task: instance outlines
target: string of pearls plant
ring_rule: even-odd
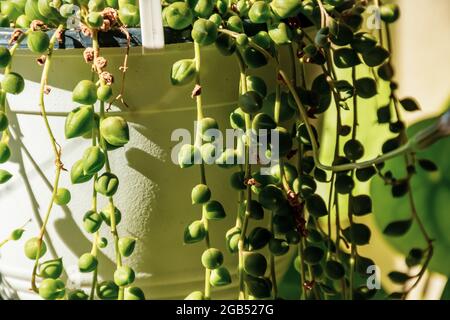
[[[416,163],[414,153],[424,147],[414,139],[408,142],[399,107],[411,112],[420,109],[412,98],[399,100],[396,95],[397,84],[393,81],[394,71],[391,62],[392,47],[389,26],[399,18],[399,8],[392,4],[382,4],[378,1],[337,0],[209,1],[208,0],[168,1],[164,6],[164,22],[170,29],[181,30],[192,27],[191,34],[194,44],[194,56],[175,62],[171,72],[172,83],[178,87],[196,82],[192,95],[200,105],[203,90],[199,82],[201,71],[200,53],[202,48],[214,44],[222,55],[235,56],[241,74],[237,107],[230,115],[230,128],[257,134],[256,142],[247,135],[237,142],[237,148],[220,150],[208,133],[219,128],[216,120],[204,117],[199,107],[195,145],[184,145],[179,154],[179,163],[182,168],[193,166],[196,159],[201,158],[201,174],[205,176],[205,163],[214,163],[220,167],[238,167],[230,175],[231,186],[237,191],[239,204],[235,224],[225,235],[229,251],[238,255],[238,299],[278,299],[275,258],[296,250],[295,266],[300,274],[301,299],[371,299],[377,291],[357,283],[358,274],[365,275],[368,267],[376,264],[373,260],[359,254],[358,247],[369,244],[372,230],[355,219],[373,212],[371,196],[354,192],[356,181],[367,182],[376,174],[384,177],[396,198],[409,194],[413,220],[395,223],[387,227],[386,234],[402,235],[412,222],[419,224],[429,247],[410,251],[409,265],[423,265],[414,285],[391,297],[405,298],[421,279],[433,252],[432,242],[415,210],[412,192],[408,186]],[[210,200],[210,191],[204,178],[202,183],[192,190],[193,203],[203,205],[203,218],[188,225],[185,231],[185,243],[196,243],[206,239],[207,247],[202,256],[203,266],[208,269],[205,278],[205,291],[191,292],[186,299],[211,299],[210,286],[218,287],[230,284],[230,272],[222,266],[224,256],[209,244],[208,221],[224,217],[222,205]],[[358,125],[361,103],[378,95],[381,84],[388,82],[391,91],[389,105],[362,112],[376,112],[380,123],[390,123],[389,129],[398,136],[386,142],[379,157],[368,161],[358,162],[365,154],[364,146],[358,139]],[[264,137],[260,129],[275,130],[281,159],[270,170],[270,175],[261,175],[259,166],[250,164],[252,143],[261,143]],[[314,119],[327,112],[332,107],[336,113],[336,134],[333,163],[324,165],[319,158],[320,146],[318,131],[313,123]],[[384,161],[403,155],[407,165],[411,174],[406,179],[396,179],[383,172]],[[270,93],[263,78],[252,75],[252,70],[271,64],[275,65],[273,76],[277,84]],[[366,27],[366,15],[375,7],[378,14],[379,32]],[[305,65],[316,65],[322,71],[308,87],[305,74]],[[329,185],[329,197],[327,202],[316,192],[318,183]],[[264,219],[265,212],[269,214],[269,227],[252,226],[252,221]],[[339,79],[338,69],[351,70],[351,80]],[[343,124],[342,113],[353,113],[352,126]],[[371,76],[357,77],[364,64]],[[348,215],[349,226],[341,226],[341,215]],[[289,51],[287,63],[281,59],[283,50]],[[234,165],[242,155],[245,159],[245,165]],[[269,157],[275,138],[269,136]],[[347,196],[348,206],[341,200]],[[290,65],[289,71],[282,68],[286,65]]]
[[[356,219],[372,212],[372,198],[368,195],[358,195],[354,191],[356,181],[369,181],[376,173],[384,178],[396,197],[409,196],[413,219],[389,225],[385,233],[400,235],[413,222],[420,226],[429,247],[413,249],[407,259],[410,265],[423,265],[415,284],[395,296],[404,299],[421,279],[433,254],[433,244],[415,209],[410,183],[417,162],[414,153],[432,143],[437,131],[422,133],[408,142],[400,110],[415,111],[419,107],[413,99],[398,99],[391,60],[392,49],[389,25],[399,19],[399,9],[395,5],[365,0],[168,0],[162,2],[164,25],[175,32],[190,34],[193,41],[193,55],[174,63],[170,76],[173,86],[193,85],[192,98],[196,100],[198,122],[194,145],[184,145],[179,154],[179,163],[182,168],[197,166],[195,159],[201,159],[199,183],[193,186],[191,197],[192,204],[201,208],[201,216],[186,227],[183,238],[186,245],[204,241],[206,248],[200,259],[205,271],[204,289],[190,293],[186,299],[213,299],[212,288],[229,285],[232,280],[230,271],[223,264],[225,255],[210,242],[210,223],[224,219],[226,211],[207,184],[207,162],[230,170],[230,181],[238,200],[236,222],[224,236],[228,250],[237,255],[238,299],[279,299],[275,257],[295,251],[295,266],[300,274],[301,299],[370,299],[375,292],[357,284],[356,277],[374,263],[371,258],[360,256],[358,248],[369,243],[371,230]],[[26,41],[29,50],[35,54],[42,71],[38,104],[54,155],[55,170],[52,191],[40,231],[25,242],[24,254],[34,262],[30,287],[44,299],[107,299],[130,300],[145,299],[143,291],[134,285],[135,273],[126,263],[138,240],[120,233],[121,210],[115,206],[114,196],[119,186],[119,180],[110,164],[109,154],[129,143],[129,129],[125,118],[107,113],[113,102],[127,106],[124,96],[130,36],[126,28],[139,26],[139,13],[137,0],[1,0],[0,27],[15,27],[8,47],[0,47],[0,67],[4,69],[0,92],[0,164],[10,159],[7,96],[21,94],[25,88],[25,80],[13,68],[14,56],[21,43]],[[61,161],[62,149],[56,140],[47,117],[45,101],[51,90],[48,84],[55,45],[62,39],[77,7],[80,23],[75,27],[92,40],[92,48],[87,48],[82,55],[92,72],[90,79],[81,79],[73,90],[72,99],[76,107],[67,116],[65,130],[66,139],[89,138],[93,143],[68,170]],[[44,239],[48,222],[54,205],[66,206],[71,200],[70,190],[60,185],[61,174],[69,174],[73,184],[85,184],[87,192],[92,192],[92,202],[83,219],[83,228],[92,235],[92,244],[79,258],[79,271],[93,275],[90,290],[65,288],[63,258],[44,260],[47,249]],[[209,129],[219,129],[218,122],[203,109],[202,93],[210,88],[202,87],[202,48],[214,44],[221,54],[235,57],[240,76],[237,108],[230,115],[230,127],[246,133],[233,149],[218,150]],[[379,157],[359,163],[364,154],[364,146],[358,139],[358,120],[362,112],[377,112],[380,123],[390,123],[390,130],[398,136],[386,142]],[[114,95],[112,85],[115,78],[99,45],[99,33],[118,30],[127,38],[128,44],[121,69],[121,91]],[[313,120],[332,108],[336,111],[336,134],[333,163],[324,165],[319,157],[320,139]],[[98,281],[98,253],[109,244],[99,233],[101,227],[108,228],[112,235],[116,269],[112,280]],[[253,147],[264,139],[269,142],[268,158],[277,142],[280,158],[267,175],[261,174],[260,165],[251,162]],[[364,99],[375,98],[382,83],[388,83],[391,90],[389,105],[373,110],[361,109]],[[397,179],[382,170],[384,161],[403,155],[409,174],[405,179]],[[252,75],[252,70],[270,64],[274,66],[275,88],[268,88],[265,79]],[[364,27],[366,14],[373,5],[380,14],[382,25],[378,33]],[[321,72],[310,85],[306,80],[304,65],[316,65]],[[0,247],[21,238],[26,228],[25,224],[0,243]],[[327,202],[316,192],[318,183],[330,185]],[[350,81],[339,78],[337,69],[350,69],[352,74]],[[13,175],[0,168],[0,183],[6,183]],[[342,124],[342,113],[352,113],[352,126]],[[269,217],[267,227],[253,226],[254,221],[263,220],[267,213]],[[98,197],[106,197],[108,204],[105,208],[98,208]],[[349,221],[348,227],[341,226],[340,216],[347,214]],[[370,76],[357,76],[363,65],[370,71]],[[348,212],[343,212],[343,195],[349,199]],[[282,50],[289,51],[289,61],[283,61]],[[259,134],[263,129],[273,132],[265,136]],[[236,165],[238,157],[244,159],[241,165]]]

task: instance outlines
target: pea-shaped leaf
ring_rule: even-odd
[[[6,67],[9,63],[11,59],[11,54],[8,48],[2,47],[0,49],[0,68],[2,68]]]
[[[272,233],[268,230],[265,228],[257,227],[252,230],[248,236],[248,238],[249,250],[253,251],[254,250],[258,250],[264,248],[269,242],[272,236]]]
[[[200,18],[201,19],[196,20],[193,27],[191,34],[193,40],[202,46],[206,46],[211,44],[215,42],[218,33],[216,24],[212,21]]]
[[[330,40],[335,44],[341,46],[345,46],[349,44],[350,44],[353,39],[353,32],[347,25],[343,23],[337,22],[335,20],[331,20],[330,27],[330,35],[331,33]]]
[[[197,220],[188,225],[185,229],[184,234],[184,243],[189,244],[190,244],[202,241],[205,238],[206,234],[206,230],[203,221],[199,220]]]
[[[5,92],[16,95],[21,93],[24,90],[25,86],[25,82],[22,76],[16,73],[12,72],[11,73],[4,75],[2,80],[1,83],[1,87]]]
[[[405,284],[410,278],[411,277],[406,274],[401,272],[393,271],[388,274],[388,276],[392,282],[393,282],[397,284]]]
[[[435,172],[439,170],[438,166],[432,161],[427,159],[418,159],[418,163],[423,170],[430,172]]]
[[[131,237],[122,237],[124,238],[120,238],[118,242],[119,251],[123,257],[129,257],[134,251],[136,243],[136,239]]]
[[[191,10],[187,4],[183,2],[174,2],[167,7],[164,11],[164,18],[168,25],[171,29],[180,30],[184,29],[189,26],[192,22],[193,18],[193,14]]]
[[[111,145],[117,147],[121,147],[128,143],[129,139],[129,129],[127,121],[123,118],[119,116],[112,116],[104,119],[100,122],[100,132],[102,137]]]
[[[96,212],[94,211],[87,211],[84,216],[83,219],[83,225],[85,230],[91,234],[97,232],[100,228],[103,221],[102,216]]]
[[[195,62],[193,59],[183,59],[183,60],[176,61],[172,67],[171,76],[171,82],[173,85],[182,86],[188,84],[193,81],[196,75],[196,71]]]
[[[220,33],[217,37],[215,44],[216,47],[222,55],[227,56],[228,56],[234,53],[236,49],[236,43],[234,39],[230,36],[224,33]]]
[[[257,24],[261,23],[265,23],[269,20],[270,16],[270,9],[269,4],[264,1],[255,1],[249,10],[248,15],[248,16],[251,22]]]
[[[245,207],[248,213],[250,218],[256,220],[262,220],[264,217],[264,210],[262,206],[258,201],[254,200],[250,200],[250,202],[247,207],[247,201],[244,202]]]
[[[350,46],[359,53],[364,53],[369,51],[375,47],[377,43],[377,39],[369,33],[361,32],[356,34],[355,35]]]
[[[259,203],[265,208],[269,210],[274,210],[280,206],[285,200],[285,198],[281,189],[274,185],[269,185],[264,187],[263,188],[258,195],[259,199]]]
[[[1,169],[0,170],[0,184],[3,184],[7,182],[12,178],[12,174],[5,170]]]
[[[285,254],[289,251],[289,244],[284,240],[283,239],[271,238],[269,242],[269,249],[271,253],[275,256],[281,256]]]
[[[361,61],[358,56],[356,52],[352,49],[348,48],[339,48],[341,49],[337,49],[334,53],[334,63],[337,67],[342,69],[355,67],[356,66],[361,63]]]
[[[82,80],[77,84],[72,93],[72,97],[73,101],[79,103],[83,105],[93,105],[97,100],[97,88],[95,84],[91,81],[89,80]]]
[[[135,273],[133,269],[128,266],[120,266],[122,267],[118,267],[114,273],[114,282],[120,287],[126,286],[129,285],[134,282],[135,278]]]
[[[295,16],[299,13],[300,9],[300,4],[298,1],[292,0],[273,0],[270,4],[272,10],[279,18],[283,19]]]
[[[241,233],[241,229],[235,227],[227,231],[226,236],[226,241],[227,247],[230,253],[234,253],[238,251],[238,245]]]
[[[405,259],[406,265],[411,268],[420,264],[421,264],[422,260],[424,256],[424,253],[422,249],[414,248],[410,250],[406,258]]]
[[[203,208],[205,216],[208,220],[220,220],[224,219],[226,215],[223,207],[221,203],[217,201],[213,200],[212,200],[204,204]]]
[[[71,177],[71,182],[74,184],[78,184],[86,182],[90,180],[93,176],[92,174],[85,174],[83,167],[83,160],[78,160],[80,161],[75,162],[71,169],[70,175]]]
[[[59,279],[53,279],[49,278],[42,281],[39,287],[39,294],[43,299],[48,300],[52,300],[61,299],[65,294],[65,285],[63,281]]]
[[[324,200],[323,200],[319,195],[315,194],[311,196],[306,200],[306,207],[309,213],[315,217],[317,218],[322,217],[328,215],[328,210]]]
[[[272,25],[268,32],[273,42],[277,45],[282,45],[291,43],[292,33],[291,29],[284,23],[282,22],[275,25]]]
[[[263,53],[252,47],[248,46],[243,51],[243,57],[246,64],[251,68],[259,68],[263,66],[267,65],[268,62],[266,57],[265,57]]]
[[[80,272],[87,273],[94,271],[97,267],[98,263],[98,261],[96,257],[90,253],[85,253],[80,257],[78,261],[78,265]]]
[[[96,191],[101,194],[105,196],[109,197],[113,196],[116,192],[118,188],[119,184],[119,180],[117,176],[111,173],[107,172],[106,172],[99,176],[95,182],[94,186]]]
[[[410,112],[419,111],[420,109],[420,108],[417,102],[412,98],[405,98],[400,101],[400,103],[405,110]]]
[[[32,31],[28,34],[27,39],[27,43],[28,47],[32,52],[37,53],[43,53],[47,50],[49,46],[50,40],[48,36],[45,32],[41,31]]]
[[[261,278],[252,276],[247,274],[244,280],[247,287],[250,295],[258,299],[262,299],[271,297],[272,288],[272,284],[270,280],[266,278]]]
[[[373,97],[377,94],[377,86],[376,81],[371,78],[366,78],[368,77],[359,79],[355,82],[355,86],[356,92],[358,96],[365,99],[369,99]]]
[[[93,125],[94,117],[94,112],[92,106],[81,106],[71,111],[68,115],[66,119],[65,126],[65,135],[68,140],[75,137],[79,137],[85,134],[91,130]]]
[[[62,257],[57,259],[49,260],[44,262],[39,265],[39,273],[41,277],[47,279],[47,278],[56,279],[60,277],[62,273],[63,269]]]
[[[371,213],[372,211],[372,199],[367,195],[359,195],[351,198],[350,204],[352,212],[355,216],[363,216]]]
[[[248,91],[240,96],[238,102],[239,107],[245,112],[248,113],[253,114],[258,112],[262,107],[262,99],[260,95],[255,91]]]
[[[87,175],[92,175],[96,173],[102,169],[105,163],[106,159],[104,154],[102,150],[97,146],[92,146],[94,147],[89,147],[84,153],[82,161],[83,161],[83,166],[84,174]]]
[[[380,46],[376,46],[364,52],[363,53],[363,59],[366,65],[370,67],[375,67],[381,65],[390,55],[388,51],[382,47]]]
[[[184,300],[204,300],[204,297],[203,292],[199,291],[193,291],[195,292],[191,292],[188,296],[186,296]]]
[[[386,227],[383,232],[384,234],[389,236],[396,237],[402,236],[408,232],[412,225],[413,220],[409,219],[408,220],[396,221],[389,223]]]
[[[320,263],[320,262],[324,256],[324,252],[320,247],[309,245],[304,249],[303,256],[304,260],[307,264],[314,265]]]
[[[325,268],[325,272],[328,278],[329,278],[333,280],[338,280],[342,279],[345,275],[345,270],[342,264],[338,262],[333,260],[330,260],[326,262]]]
[[[355,161],[361,159],[364,155],[364,147],[360,141],[351,139],[352,140],[347,141],[344,146],[344,152],[346,157],[351,160]]]
[[[201,259],[202,263],[205,268],[213,270],[221,266],[223,262],[223,256],[222,252],[218,249],[214,248],[210,248],[206,250],[202,253]]]
[[[198,149],[194,146],[189,144],[184,144],[179,151],[178,156],[178,162],[180,167],[183,168],[187,168],[192,166],[195,164],[195,160],[199,158],[199,153]]]
[[[253,252],[248,252],[244,253],[244,269],[246,273],[252,276],[256,277],[260,277],[264,276],[265,273],[267,268],[267,261],[265,257],[261,253]]]
[[[220,267],[213,270],[212,270],[210,278],[210,283],[212,286],[217,287],[225,286],[231,283],[231,277],[230,273],[227,268],[223,267]]]
[[[122,215],[119,209],[116,207],[112,209],[110,206],[109,206],[101,210],[100,214],[104,222],[109,226],[111,226],[112,211],[114,211],[114,215],[115,223],[117,226],[120,222],[122,217]]]
[[[119,288],[113,281],[105,281],[98,283],[98,284],[96,288],[96,293],[99,298],[103,300],[116,300],[118,296]]]
[[[207,185],[201,184],[199,184],[193,188],[191,194],[192,204],[203,204],[209,201],[211,197],[211,192]]]
[[[346,239],[350,242],[356,245],[361,246],[367,245],[369,243],[371,236],[371,232],[369,228],[365,225],[363,224],[353,223],[352,225],[342,231],[343,234]]]

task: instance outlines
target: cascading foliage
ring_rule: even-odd
[[[410,185],[417,163],[427,170],[436,168],[431,162],[415,159],[415,152],[426,146],[424,135],[408,140],[400,110],[414,111],[420,108],[412,98],[399,99],[391,59],[392,50],[389,26],[399,18],[399,7],[376,0],[184,0],[162,1],[164,27],[193,40],[193,54],[173,64],[170,77],[174,86],[191,85],[197,108],[197,124],[195,144],[182,146],[178,158],[181,168],[200,167],[199,180],[193,183],[191,202],[202,214],[184,230],[184,243],[189,244],[204,242],[206,247],[200,259],[205,272],[205,287],[189,294],[186,299],[213,299],[212,287],[228,286],[232,282],[231,271],[224,266],[224,254],[210,240],[209,224],[225,218],[225,210],[207,184],[207,163],[229,169],[231,186],[235,189],[238,202],[236,222],[224,236],[228,250],[238,256],[236,299],[279,298],[276,274],[276,257],[295,251],[295,266],[301,277],[299,285],[302,299],[370,299],[376,293],[358,280],[374,262],[359,254],[359,247],[369,244],[372,231],[357,219],[372,212],[371,196],[356,193],[355,186],[358,181],[367,183],[375,174],[383,178],[395,197],[409,196],[411,207],[411,220],[391,223],[385,230],[386,235],[397,236],[406,232],[412,223],[423,225],[415,209]],[[133,285],[135,274],[125,261],[133,252],[137,239],[119,235],[118,228],[122,214],[113,201],[120,182],[109,162],[109,154],[129,143],[129,132],[127,120],[107,113],[113,102],[125,105],[124,94],[130,37],[126,28],[139,26],[139,13],[137,0],[1,0],[0,5],[0,27],[15,27],[8,47],[0,47],[0,67],[4,69],[0,93],[0,163],[7,162],[11,155],[9,144],[10,135],[6,99],[8,94],[20,94],[26,89],[23,77],[15,72],[12,64],[16,50],[25,41],[43,69],[38,104],[55,158],[55,171],[52,195],[39,233],[25,242],[25,255],[34,261],[31,288],[46,299],[145,299],[143,290]],[[73,109],[67,116],[64,134],[67,139],[90,139],[92,144],[67,171],[61,161],[62,150],[54,136],[46,115],[45,96],[52,93],[48,85],[53,52],[64,31],[73,28],[79,29],[86,36],[92,38],[92,48],[85,49],[83,56],[92,73],[91,79],[81,79],[72,91]],[[83,218],[83,228],[92,235],[92,245],[79,259],[79,272],[92,274],[91,290],[65,288],[63,258],[44,260],[47,249],[45,242],[46,227],[54,205],[67,205],[71,198],[68,188],[60,187],[60,176],[68,171],[73,184],[84,184],[87,192],[92,192],[92,201]],[[209,116],[203,106],[202,93],[210,88],[202,88],[202,48],[214,44],[222,55],[234,56],[240,74],[236,108],[229,116],[231,128],[246,132],[233,149],[218,150],[210,129],[219,129],[218,122]],[[378,158],[362,161],[366,149],[358,139],[358,119],[368,113],[377,113],[379,124],[389,124],[389,129],[396,137],[385,142]],[[101,53],[97,34],[117,29],[127,37],[128,45],[120,71],[122,83],[119,94],[113,92],[114,70],[108,70],[108,60]],[[334,158],[327,164],[322,163],[319,154],[321,144],[315,119],[324,114],[335,116]],[[433,253],[432,240],[423,226],[421,230],[428,247],[413,248],[405,261],[409,266],[423,265],[413,285],[391,297],[404,299],[421,279]],[[116,267],[112,280],[98,281],[98,252],[108,246],[108,241],[100,236],[100,228],[109,228],[112,235]],[[261,166],[250,161],[254,145],[268,142],[266,154],[269,158],[276,148],[280,156],[267,175],[260,173]],[[408,177],[396,177],[382,169],[386,160],[400,155],[404,156]],[[389,103],[371,111],[364,107],[364,101],[378,95],[381,86],[390,87]],[[273,70],[273,88],[266,85],[267,80],[253,75],[252,70],[270,65]],[[11,233],[0,245],[22,238],[25,225]],[[305,68],[308,64],[317,67],[317,76],[311,81],[306,81]],[[395,282],[405,282],[412,277],[393,271],[390,278]],[[0,184],[7,183],[13,175],[0,168]],[[318,194],[318,185],[328,185],[327,199]],[[98,208],[97,201],[101,196],[109,200],[106,208]],[[351,80],[340,77],[340,68],[351,71]],[[344,124],[342,117],[351,113],[353,120],[351,125]],[[267,227],[256,226],[267,215]],[[343,216],[349,217],[347,226],[340,223]],[[361,67],[371,71],[358,76]],[[271,133],[262,135],[263,128]]]
[[[179,155],[179,164],[183,169],[199,163],[202,184],[192,188],[193,204],[202,204],[203,218],[186,226],[184,237],[187,244],[206,241],[207,248],[200,259],[207,270],[204,291],[191,292],[186,299],[211,299],[211,288],[230,284],[230,272],[222,266],[223,255],[215,249],[211,249],[208,234],[208,221],[224,217],[222,206],[210,198],[211,194],[205,179],[206,164],[213,164],[230,169],[230,184],[236,190],[239,206],[236,215],[236,223],[225,235],[228,250],[238,256],[238,291],[235,298],[244,299],[278,298],[275,257],[295,251],[295,267],[300,274],[301,299],[371,299],[377,291],[367,287],[364,281],[369,267],[376,264],[372,259],[359,254],[359,247],[368,245],[372,232],[367,225],[358,222],[358,218],[372,213],[372,200],[369,195],[356,193],[355,186],[358,182],[368,182],[375,175],[382,176],[395,198],[409,195],[412,215],[411,220],[393,223],[385,230],[385,234],[399,236],[405,233],[413,222],[423,225],[415,211],[410,184],[417,162],[414,155],[419,149],[416,141],[408,141],[400,111],[417,111],[419,107],[413,98],[398,99],[391,60],[392,47],[389,26],[399,18],[399,8],[393,4],[383,4],[379,1],[333,0],[282,0],[264,1],[188,0],[163,3],[164,24],[173,30],[190,31],[194,44],[194,55],[174,63],[171,72],[172,84],[178,86],[193,85],[192,97],[197,101],[197,127],[195,145],[183,145]],[[216,120],[204,117],[200,95],[209,88],[201,86],[201,48],[214,44],[221,54],[235,57],[240,73],[237,108],[230,113],[230,128],[247,132],[233,149],[221,149],[207,133],[219,127]],[[368,113],[377,114],[379,124],[389,123],[389,131],[396,136],[384,143],[379,157],[363,161],[365,150],[363,143],[358,140],[358,124],[360,117]],[[391,298],[406,298],[422,277],[433,251],[432,241],[426,231],[422,229],[427,248],[413,248],[407,259],[408,266],[423,265],[420,274],[411,277],[396,271],[389,275],[394,282],[416,280],[415,284],[398,293],[393,294]],[[334,158],[327,165],[319,158],[320,142],[315,118],[335,112]],[[252,143],[261,144],[268,140],[268,158],[276,141],[279,162],[270,168],[270,175],[261,175],[260,166],[250,162]],[[409,174],[407,178],[393,177],[391,172],[383,172],[384,161],[403,154]],[[390,88],[390,103],[373,110],[366,109],[363,101],[376,97],[383,85]],[[269,91],[265,79],[252,75],[253,69],[271,67],[276,86]],[[316,65],[317,75],[311,83],[306,80],[305,66]],[[327,184],[328,195],[326,199],[317,193],[318,184]],[[268,227],[253,226],[255,221],[264,219],[267,214]],[[344,124],[343,117],[351,113],[353,120],[351,125]],[[272,130],[268,139],[261,133],[261,129]],[[350,80],[339,75],[346,70],[351,73]],[[238,165],[238,157],[244,157],[244,164]],[[348,218],[348,225],[341,222],[344,216]],[[251,139],[250,133],[256,134],[257,139]]]
[[[7,161],[10,156],[8,145],[9,135],[6,108],[6,94],[20,94],[25,88],[24,78],[13,70],[12,64],[15,51],[26,40],[28,49],[38,55],[37,63],[42,66],[42,75],[39,105],[55,156],[55,173],[52,197],[44,217],[44,222],[38,235],[27,240],[24,249],[25,255],[36,262],[32,271],[32,289],[45,299],[120,299],[133,300],[145,298],[142,289],[132,285],[136,276],[133,270],[122,261],[133,253],[137,239],[119,235],[117,227],[121,219],[121,211],[114,205],[114,196],[119,186],[119,177],[114,174],[109,163],[109,153],[127,144],[129,140],[129,129],[126,120],[119,116],[110,116],[106,113],[113,102],[126,104],[123,97],[124,89],[123,80],[120,94],[114,95],[112,87],[114,76],[107,69],[108,61],[101,53],[97,34],[111,30],[119,30],[127,37],[129,46],[130,37],[126,28],[139,25],[139,11],[136,1],[72,0],[59,1],[54,0],[1,1],[1,27],[17,27],[10,40],[10,48],[1,48],[0,53],[1,67],[5,69],[0,92],[1,111],[0,112],[2,139],[0,150],[2,163]],[[66,170],[61,160],[62,150],[55,138],[47,118],[45,107],[45,95],[51,94],[51,89],[47,84],[51,77],[50,70],[54,48],[57,41],[61,41],[65,29],[73,26],[92,39],[93,47],[84,49],[83,56],[92,72],[91,78],[80,80],[73,90],[72,97],[73,103],[76,107],[67,115],[65,126],[65,135],[67,139],[85,138],[92,140],[92,145],[80,155],[80,160],[71,165],[71,170]],[[70,190],[59,186],[60,176],[67,171],[73,184],[86,184],[86,192],[92,192],[92,207],[87,207],[83,220],[83,228],[92,235],[92,247],[79,257],[78,267],[80,272],[92,274],[92,283],[90,291],[86,292],[82,288],[67,290],[64,278],[63,258],[42,261],[48,249],[44,241],[47,224],[54,204],[62,206],[67,205],[71,199]],[[99,229],[105,224],[111,231],[116,259],[116,268],[112,280],[99,281],[97,277],[98,264],[97,253],[108,245],[107,239],[100,237]],[[3,242],[20,239],[24,231],[23,227],[12,232],[11,236]],[[97,208],[97,200],[100,196],[108,199],[108,205],[104,208]],[[2,183],[6,183],[13,175],[3,170],[0,173]],[[124,81],[127,67],[128,50],[126,51],[124,64],[120,69]],[[51,36],[45,31],[55,29]]]

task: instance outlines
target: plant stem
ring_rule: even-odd
[[[203,143],[202,136],[203,127],[202,129],[202,121],[204,117],[202,101],[201,78],[201,54],[200,45],[194,41],[195,64],[196,70],[195,85],[194,89],[197,109],[197,130],[196,135],[195,146],[199,151]],[[211,299],[211,283],[210,285],[211,270],[205,267],[204,297],[208,300]],[[208,250],[211,246],[210,243],[209,226],[209,222],[206,216],[206,212],[203,208],[202,221],[204,225],[205,231],[205,243]],[[200,166],[201,183],[205,185],[207,184],[206,178],[205,165],[203,161],[201,161]]]
[[[42,246],[43,239],[46,233],[46,227],[48,223],[58,188],[61,171],[63,169],[63,165],[61,162],[61,149],[55,138],[47,117],[44,97],[50,69],[54,46],[58,35],[62,30],[64,26],[60,25],[55,32],[50,40],[48,52],[41,77],[39,102],[40,109],[50,140],[53,151],[55,155],[55,163],[56,171],[53,186],[52,195],[40,231],[38,238],[38,248],[31,279],[31,284],[33,291],[38,292],[38,289],[36,283],[37,269],[38,269]]]
[[[244,262],[245,240],[248,226],[250,213],[249,208],[252,196],[251,185],[247,183],[246,192],[246,204],[245,213],[243,218],[242,227],[238,243],[238,248],[239,262],[238,266],[239,282],[239,300],[245,299],[244,266],[243,268]],[[247,182],[251,177],[250,151],[251,137],[251,118],[249,114],[245,114],[245,124],[246,128],[247,138],[245,149],[246,158],[245,159],[245,178]],[[238,63],[240,71],[240,78],[242,94],[247,92],[246,73],[246,67],[242,57],[238,51],[236,51],[236,55],[238,59]]]

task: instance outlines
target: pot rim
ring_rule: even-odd
[[[88,47],[92,47],[92,38],[86,36],[79,30],[65,30],[63,40],[61,43],[57,42],[54,49],[83,49]],[[127,46],[127,40],[125,35],[119,30],[111,30],[107,32],[99,32],[99,43],[102,48],[123,48]],[[182,33],[184,32],[175,31],[169,28],[164,28],[164,33],[166,41],[166,45],[170,44],[190,42],[190,31],[187,35]],[[129,28],[128,31],[131,37],[131,47],[141,47],[142,43],[141,28]],[[14,28],[0,28],[0,46],[9,47],[9,40],[13,32],[18,29]],[[26,42],[22,42],[19,47],[19,49],[27,49],[27,45]],[[50,36],[54,33],[55,29],[51,29],[47,32]],[[20,29],[24,31],[26,29]]]

